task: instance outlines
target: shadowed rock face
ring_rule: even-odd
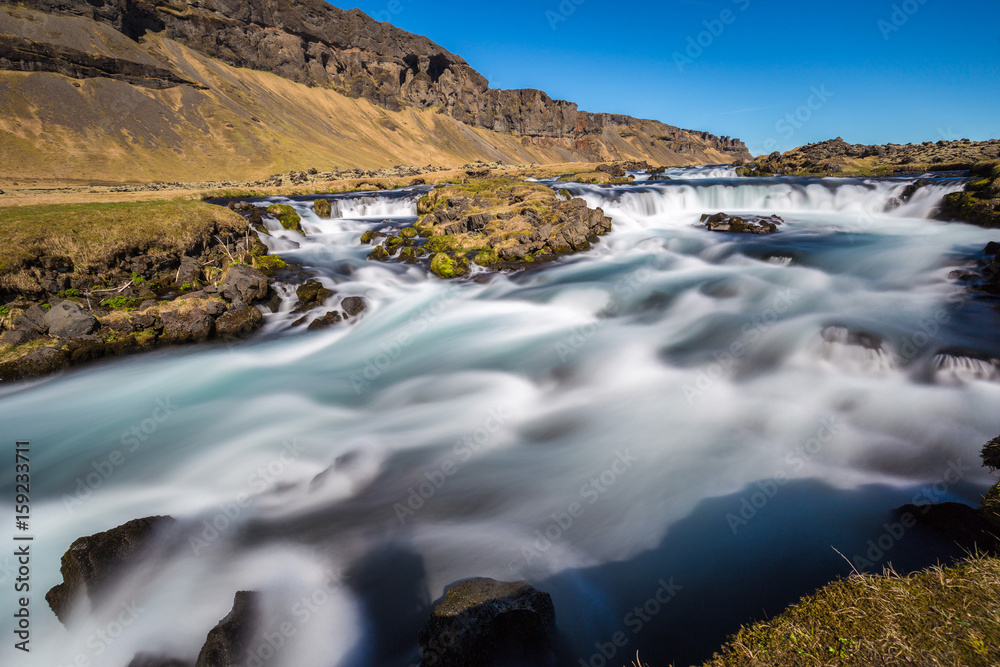
[[[571,102],[553,100],[540,90],[491,90],[486,79],[460,58],[427,39],[376,21],[356,8],[346,12],[321,0],[300,0],[296,2],[211,0],[189,3],[182,0],[25,0],[22,6],[52,15],[84,17],[108,26],[136,42],[149,30],[234,66],[267,71],[296,82],[335,90],[351,97],[364,98],[392,111],[410,107],[439,107],[454,118],[472,126],[547,141],[565,142],[566,151],[578,150],[588,137],[599,138],[608,127],[630,128],[636,136],[645,135],[672,152],[697,154],[709,148],[745,160],[751,156],[741,141],[623,116],[582,112]],[[6,32],[7,36],[0,35],[0,68],[28,71],[56,71],[73,77],[112,76],[140,86],[168,87],[186,82],[181,75],[134,58],[108,59]]]

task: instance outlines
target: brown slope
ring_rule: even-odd
[[[42,175],[119,181],[130,179],[255,178],[291,168],[346,166],[379,167],[400,163],[457,165],[477,158],[519,163],[644,158],[664,165],[731,161],[743,144],[650,121],[576,111],[575,105],[553,101],[539,91],[492,91],[468,64],[425,39],[373,21],[357,11],[343,12],[321,2],[263,3],[269,13],[255,14],[257,4],[236,6],[250,16],[220,18],[220,3],[210,0],[197,7],[175,3],[112,2],[96,7],[88,3],[30,0],[28,4],[49,10],[50,14],[10,5],[0,6],[0,71],[0,145],[6,157],[0,176]],[[492,102],[491,127],[478,119]],[[208,46],[209,29],[217,40]]]

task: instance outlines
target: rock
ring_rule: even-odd
[[[251,306],[245,306],[238,309],[232,309],[220,316],[215,323],[217,335],[227,338],[243,338],[247,337],[263,324],[263,316],[258,308]]]
[[[132,323],[134,328],[138,331],[154,330],[158,333],[163,331],[163,322],[159,315],[152,313],[143,312],[132,317]]]
[[[70,338],[91,334],[99,325],[99,321],[74,302],[66,300],[52,307],[45,316],[45,322],[48,326],[49,332],[53,336],[61,338]]]
[[[384,246],[378,244],[372,251],[369,255],[369,259],[376,261],[386,261],[390,259],[390,255]]]
[[[45,318],[49,312],[37,305],[31,305],[14,323],[15,329],[19,329],[31,331],[41,334],[48,332],[49,326]]]
[[[39,338],[40,334],[36,331],[29,329],[14,329],[4,333],[0,341],[5,344],[14,345],[20,345]]]
[[[235,667],[247,664],[249,645],[256,633],[256,627],[259,622],[259,605],[258,594],[254,592],[241,591],[236,593],[233,607],[230,613],[217,624],[208,634],[206,641],[199,654],[195,667]]]
[[[446,253],[441,252],[436,254],[433,258],[430,265],[430,270],[435,274],[443,278],[454,278],[465,274],[467,271],[463,270],[462,265]]]
[[[330,311],[323,316],[311,322],[307,328],[310,331],[322,330],[341,322],[342,318],[338,312],[334,311]],[[296,323],[300,325],[304,322],[304,318]]]
[[[92,607],[100,604],[103,596],[127,570],[141,559],[155,539],[177,523],[170,516],[155,516],[131,521],[108,531],[77,539],[63,555],[61,563],[62,582],[48,591],[44,597],[60,621],[65,625],[72,606],[77,600],[88,599]]]
[[[1000,255],[1000,243],[994,241],[990,241],[984,249],[984,253],[989,256],[996,256]]]
[[[277,218],[284,229],[302,233],[301,222],[301,218],[293,206],[287,205],[271,204],[267,209],[267,213]]]
[[[140,653],[128,664],[128,667],[192,667],[191,663],[177,659],[172,659],[162,655],[156,655]]]
[[[705,214],[700,218],[709,231],[735,233],[764,234],[770,234],[778,231],[778,226],[784,222],[781,218],[775,215],[765,217],[753,216],[730,216],[724,213],[720,213],[713,215]]]
[[[224,314],[227,310],[227,306],[224,302],[217,300],[209,300],[204,304],[203,309],[211,316],[217,318]]]
[[[44,347],[35,349],[18,358],[0,363],[0,382],[10,382],[41,377],[58,372],[66,368],[69,363],[67,355],[58,349]]]
[[[349,317],[355,317],[367,309],[367,301],[362,297],[353,296],[355,297],[347,297],[342,300],[341,307],[347,315]]]
[[[200,343],[207,341],[214,335],[216,327],[215,320],[203,310],[197,308],[185,313],[178,311],[164,311],[160,316],[163,323],[162,337],[165,342],[173,344]]]
[[[321,282],[314,280],[310,280],[299,286],[296,290],[298,301],[292,313],[302,313],[322,305],[325,301],[335,295],[334,291],[327,289]]]
[[[189,285],[194,285],[194,283],[202,279],[202,267],[200,262],[193,258],[185,256],[181,258],[180,266],[176,276],[176,282],[178,286]]]
[[[146,300],[142,301],[138,308],[139,311],[142,311],[158,306],[158,301],[151,299]]]
[[[238,264],[230,268],[222,284],[222,293],[225,298],[232,302],[238,299],[248,304],[266,297],[269,285],[267,277],[258,270],[246,265]]]
[[[316,215],[321,218],[330,218],[332,214],[332,207],[330,201],[325,199],[318,199],[313,202],[313,208]]]
[[[525,581],[506,583],[484,578],[478,578],[459,583],[448,589],[443,600],[436,605],[428,622],[419,635],[424,667],[483,667],[507,665],[552,665],[552,646],[556,633],[555,611],[550,596],[535,589]]]

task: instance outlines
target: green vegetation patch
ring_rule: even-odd
[[[226,208],[198,201],[181,200],[116,203],[39,205],[18,207],[0,207],[0,235],[5,241],[0,247],[0,278],[17,272],[44,256],[68,257],[78,272],[98,271],[114,264],[120,257],[141,255],[153,248],[180,255],[189,253],[210,241],[215,234],[242,233],[247,223],[242,217]]]
[[[144,299],[136,297],[127,297],[122,295],[101,301],[101,306],[113,310],[121,311],[134,310],[140,306]]]
[[[267,212],[276,217],[284,229],[293,231],[302,232],[301,223],[301,219],[294,207],[287,205],[273,204],[267,207]]]
[[[775,618],[741,629],[705,667],[788,666],[808,664],[868,667],[872,665],[993,665],[1000,652],[1000,559],[977,557],[953,567],[938,567],[904,577],[890,572],[880,576],[856,575],[831,583]]]

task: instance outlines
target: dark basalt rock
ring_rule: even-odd
[[[19,358],[0,363],[0,382],[6,382],[37,378],[52,374],[63,370],[69,366],[69,359],[65,353],[57,349],[45,347],[33,350]]]
[[[232,302],[239,300],[247,305],[257,300],[263,299],[267,296],[269,284],[267,276],[258,270],[246,265],[235,265],[228,272],[221,286],[223,297]]]
[[[217,335],[224,338],[245,338],[254,332],[262,323],[263,317],[259,309],[253,306],[245,306],[232,309],[224,313],[216,319],[215,326]]]
[[[537,590],[525,581],[506,583],[484,578],[478,578],[459,583],[448,589],[443,600],[436,605],[428,622],[419,635],[424,667],[486,667],[508,665],[553,665],[552,648],[556,633],[555,610],[549,595]]]
[[[341,322],[342,318],[338,312],[334,311],[330,311],[323,316],[313,321],[308,325],[307,330],[312,331],[323,330]],[[296,322],[295,325],[300,325],[304,322],[304,318]]]
[[[72,338],[89,334],[99,327],[99,321],[74,302],[67,300],[51,307],[45,317],[45,321],[50,335],[60,338]]]
[[[247,664],[249,645],[256,633],[256,628],[259,622],[259,605],[258,594],[254,592],[242,591],[236,593],[232,610],[208,634],[206,642],[199,654],[195,667],[235,667]]]
[[[61,568],[63,582],[50,589],[45,597],[56,616],[65,624],[73,604],[79,599],[87,599],[93,605],[100,605],[103,595],[127,569],[136,563],[159,534],[171,528],[176,522],[170,516],[155,516],[131,521],[108,531],[77,539],[62,557]]]
[[[162,338],[164,342],[172,344],[201,343],[210,340],[216,332],[216,321],[203,310],[196,308],[187,313],[175,311],[166,311],[160,314],[163,324]]]
[[[709,231],[735,233],[762,234],[769,234],[778,232],[778,226],[784,222],[781,218],[775,215],[765,217],[753,216],[731,216],[722,212],[712,215],[706,214],[702,215],[701,220]]]
[[[347,315],[349,317],[355,317],[367,309],[367,301],[362,297],[353,296],[355,297],[347,297],[342,300],[341,307]]]
[[[313,208],[316,215],[321,218],[330,218],[332,214],[332,207],[330,201],[325,199],[318,199],[313,202]]]

